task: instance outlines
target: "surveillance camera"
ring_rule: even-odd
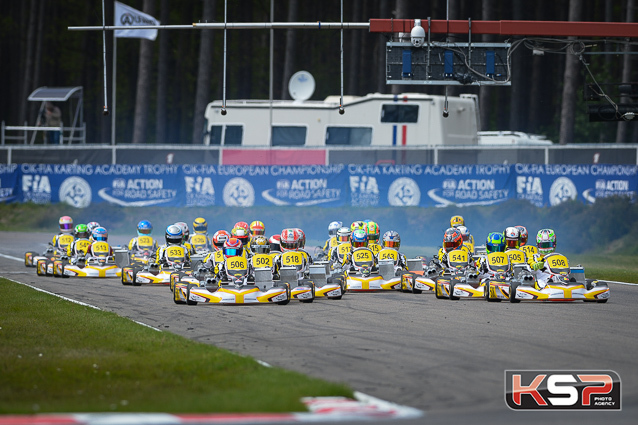
[[[410,35],[411,39],[411,42],[413,46],[418,48],[423,46],[425,41],[425,31],[421,25],[421,19],[415,19],[415,24],[411,31]]]

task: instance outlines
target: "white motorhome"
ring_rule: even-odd
[[[233,100],[226,103],[226,115],[222,115],[222,102],[218,100],[208,104],[205,112],[206,124],[205,145],[245,146],[250,147],[284,146],[297,147],[350,146],[413,146],[444,145],[476,145],[478,141],[478,108],[476,95],[462,95],[458,97],[448,97],[448,118],[443,117],[445,97],[441,96],[412,93],[393,95],[375,93],[360,97],[344,96],[344,115],[339,113],[339,96],[330,96],[323,101],[303,101]]]

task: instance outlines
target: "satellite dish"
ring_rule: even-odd
[[[304,101],[309,99],[313,95],[315,88],[315,82],[314,78],[311,73],[304,71],[298,71],[290,78],[288,86],[290,96],[296,101]]]

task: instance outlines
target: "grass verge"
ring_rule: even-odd
[[[4,279],[0,279],[0,297],[2,304],[0,311],[0,413],[89,412],[154,412],[187,413],[242,412],[285,412],[306,410],[299,398],[305,396],[353,396],[352,391],[346,385],[331,383],[286,370],[261,366],[254,359],[239,356],[206,344],[198,343],[167,332],[158,332],[111,313],[72,303]]]
[[[599,255],[585,254],[567,256],[571,265],[582,264],[585,270],[585,274],[587,278],[634,283],[638,283],[638,263],[635,256],[628,255],[604,254]]]

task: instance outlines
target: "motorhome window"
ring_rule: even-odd
[[[222,126],[211,126],[209,134],[209,144],[212,145],[219,145],[221,144],[222,134]]]
[[[238,125],[230,126],[232,125],[227,125],[225,131],[224,141],[224,145],[241,145],[243,136],[243,127]]]
[[[292,126],[273,126],[271,136],[272,146],[301,146],[305,145],[307,129],[306,127]]]
[[[337,145],[360,146],[367,146],[371,145],[372,135],[372,128],[366,127],[327,127],[325,145]]]
[[[388,104],[382,105],[381,122],[388,123],[414,123],[418,122],[418,113],[419,105]]]
[[[223,145],[241,145],[242,140],[243,136],[243,127],[239,125],[226,125],[225,128],[224,141]],[[223,128],[225,126],[219,125],[212,125],[210,131],[210,138],[209,145],[221,145]]]

